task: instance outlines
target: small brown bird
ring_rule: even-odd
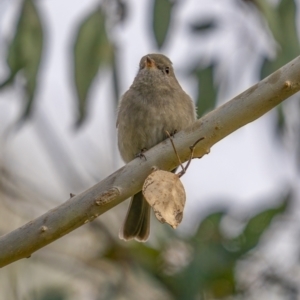
[[[117,120],[118,136],[118,144],[119,150],[123,159],[126,163],[132,160],[140,154],[146,149],[149,149],[167,138],[166,131],[174,133],[187,127],[195,121],[196,117],[196,113],[194,104],[190,97],[183,91],[175,76],[172,64],[169,58],[161,54],[149,54],[141,58],[138,73],[129,89],[123,96],[119,104]],[[123,227],[120,232],[120,239],[129,240],[134,238],[139,241],[147,241],[150,231],[150,207],[144,198],[141,191],[133,196],[127,214]]]

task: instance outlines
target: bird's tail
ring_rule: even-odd
[[[144,242],[148,239],[150,232],[150,213],[151,211],[150,206],[143,196],[142,192],[139,192],[132,197],[131,201],[125,220],[123,227],[120,231],[119,235],[121,239],[126,240],[130,240],[134,238],[140,242]]]

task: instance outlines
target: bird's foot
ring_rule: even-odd
[[[138,153],[134,156],[137,157],[141,158],[140,159],[144,158],[146,162],[147,159],[145,155],[144,154],[147,150],[147,148],[144,148],[140,150],[142,151]]]

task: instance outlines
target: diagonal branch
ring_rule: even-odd
[[[82,225],[93,220],[140,190],[144,181],[154,165],[162,170],[173,170],[178,164],[178,160],[173,150],[171,143],[168,139],[146,152],[147,160],[135,159],[99,183],[80,194],[71,198],[61,205],[47,212],[43,215],[0,238],[0,268],[22,258],[28,257],[37,250],[54,241]],[[300,56],[295,59],[271,75],[197,121],[187,129],[175,135],[174,142],[181,161],[189,160],[190,153],[190,146],[201,137],[206,137],[194,148],[194,157],[200,157],[208,153],[213,145],[234,131],[258,118],[292,95],[300,90]]]

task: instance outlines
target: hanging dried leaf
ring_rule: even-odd
[[[163,223],[167,223],[175,229],[181,223],[183,216],[183,212],[186,199],[185,191],[183,186],[178,176],[170,172],[158,170],[150,174],[145,181],[143,187],[142,191],[144,196],[147,201],[152,207],[154,211],[156,217],[159,221]]]

